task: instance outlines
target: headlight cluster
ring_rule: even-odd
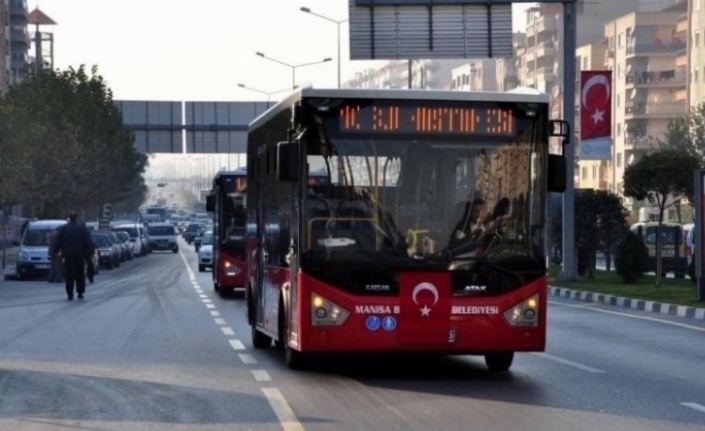
[[[313,326],[338,326],[343,324],[350,314],[347,310],[327,299],[317,294],[312,293],[311,298],[311,321]]]
[[[515,326],[524,326],[533,327],[538,326],[539,320],[539,295],[534,295],[504,312],[504,316],[510,325]]]
[[[239,267],[230,263],[231,262],[225,262],[224,266],[225,272],[227,276],[236,276],[238,275],[242,272]]]

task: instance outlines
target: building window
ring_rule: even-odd
[[[587,167],[583,167],[582,170],[582,179],[587,180],[588,174],[588,172]]]
[[[617,153],[616,162],[616,166],[619,168],[621,168],[622,164],[622,153]]]
[[[619,93],[621,94],[617,94],[616,101],[616,106],[619,107],[621,106],[621,95],[623,94]]]
[[[618,48],[623,48],[624,46],[624,33],[620,33],[618,36],[617,40]]]
[[[699,66],[695,66],[693,74],[693,82],[698,82],[699,78]]]
[[[693,37],[694,38],[693,42],[695,47],[699,46],[700,32],[699,30],[696,30]]]
[[[617,136],[621,136],[622,128],[622,124],[620,123],[618,123],[616,128],[616,132]]]
[[[592,179],[595,180],[597,179],[597,175],[598,169],[597,171],[597,166],[593,166],[592,169]]]

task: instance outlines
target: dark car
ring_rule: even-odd
[[[111,232],[102,232],[93,232],[92,235],[93,240],[98,256],[99,266],[103,266],[110,270],[115,267],[119,267],[122,261],[122,247],[116,243]]]

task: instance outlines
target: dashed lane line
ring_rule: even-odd
[[[205,304],[206,307],[210,309],[212,309],[216,308],[215,305],[211,304]]]
[[[211,300],[206,298],[207,299],[202,299],[202,302],[208,304],[208,303],[212,303],[212,301]]]
[[[276,415],[284,431],[305,431],[305,429],[298,420],[295,414],[278,388],[262,388],[262,390],[269,403]]]
[[[199,294],[199,298],[208,298],[207,295],[203,294]]]
[[[266,370],[253,370],[251,371],[255,379],[256,380],[260,382],[267,382],[272,380],[270,375],[269,374]]]
[[[686,407],[705,413],[705,406],[701,405],[697,403],[691,402],[682,402],[680,404]]]
[[[575,362],[542,352],[533,352],[532,354],[536,356],[566,365],[585,371],[592,373],[604,373],[606,372],[586,365]]]
[[[218,311],[210,311],[211,316],[216,317],[222,316],[221,315],[219,311]]]
[[[227,325],[227,322],[222,318],[214,318],[214,321],[217,325],[222,326]]]
[[[617,315],[624,317],[649,321],[683,328],[705,333],[705,327],[700,327],[672,321],[651,317],[619,312],[592,307],[588,307],[584,305],[578,305],[552,301],[548,301],[548,304],[553,305],[575,308],[580,308],[586,310],[607,314]]]
[[[235,334],[232,328],[228,327],[221,327],[221,331],[222,331],[224,335],[235,335]]]
[[[240,340],[234,339],[230,339],[229,342],[233,349],[238,351],[245,350],[246,350],[245,346],[244,345]]]
[[[245,364],[257,364],[257,360],[250,354],[240,354],[238,355],[241,361]]]

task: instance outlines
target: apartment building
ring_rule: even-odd
[[[451,70],[451,84],[450,88],[453,90],[474,91],[498,91],[497,70],[497,61],[494,59],[477,59],[466,63]]]
[[[30,47],[30,38],[27,30],[28,18],[27,0],[6,0],[9,2],[10,50],[10,84],[21,82],[27,76],[29,69],[29,58],[28,54]]]
[[[678,61],[686,47],[685,34],[677,29],[679,11],[664,11],[657,12],[640,12],[628,14],[605,25],[605,36],[607,40],[605,66],[613,71],[613,151],[612,178],[608,180],[608,189],[618,193],[622,192],[624,168],[650,149],[652,140],[662,138],[670,118],[686,114],[686,103],[687,66]]]
[[[9,13],[9,4],[7,0],[0,0],[0,81],[0,94],[4,94],[7,90],[10,82],[10,77],[11,71],[10,66],[11,62],[10,51],[10,36]]]
[[[689,106],[695,106],[705,102],[705,0],[683,0],[676,7],[680,13],[678,17],[678,31],[686,33],[685,40],[689,42],[686,52],[686,60],[689,73],[688,93],[687,95]],[[681,6],[684,2],[686,4],[685,8]]]
[[[608,189],[611,171],[611,165],[609,161],[593,160],[580,160],[577,165],[575,184],[577,188],[584,189]],[[575,59],[578,76],[582,70],[603,70],[605,66],[605,46],[602,42],[598,42],[578,47]],[[574,123],[577,134],[580,123],[579,117],[581,100],[580,95],[580,80],[576,78],[575,105],[575,116]]]

